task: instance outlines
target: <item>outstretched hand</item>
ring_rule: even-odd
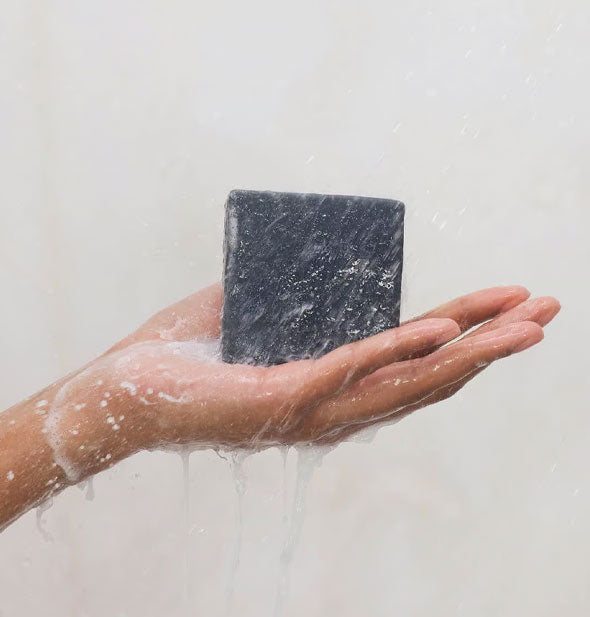
[[[277,443],[320,442],[340,440],[366,426],[402,415],[451,396],[482,370],[496,360],[524,350],[543,339],[542,327],[551,321],[560,309],[558,301],[548,297],[529,300],[529,292],[523,287],[499,287],[476,292],[452,301],[396,328],[358,342],[343,346],[316,360],[304,360],[271,367],[223,364],[206,358],[193,341],[215,340],[219,335],[222,298],[221,286],[217,284],[203,290],[157,314],[132,335],[113,348],[109,355],[117,360],[115,382],[133,384],[134,394],[129,390],[120,394],[147,427],[145,447],[188,442],[217,446],[256,446]],[[133,361],[136,369],[126,368]]]
[[[218,359],[222,293],[217,283],[156,314],[139,329],[90,364],[0,415],[0,529],[42,500],[140,450],[189,444],[206,446],[258,448],[273,444],[334,443],[370,425],[395,419],[452,395],[494,361],[521,351],[543,340],[543,328],[561,309],[555,298],[528,299],[530,293],[522,287],[501,287],[480,291],[454,300],[396,328],[337,349],[316,360],[303,360],[270,367],[224,364]]]

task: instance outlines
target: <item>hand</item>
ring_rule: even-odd
[[[106,457],[113,449],[126,455],[133,450],[189,443],[219,447],[259,447],[277,443],[328,442],[343,439],[359,429],[410,412],[451,396],[492,362],[525,349],[543,340],[543,327],[559,312],[559,303],[551,297],[526,301],[530,293],[521,287],[492,288],[459,298],[395,329],[340,348],[316,360],[306,360],[270,367],[225,364],[210,359],[220,330],[221,288],[216,284],[157,314],[93,365],[72,386],[60,405],[62,420],[77,437],[68,451],[84,467]],[[476,326],[480,327],[458,341],[450,342]],[[76,407],[86,402],[83,414]],[[101,435],[100,439],[88,439],[92,434]],[[84,402],[79,392],[87,393]]]
[[[551,321],[561,308],[554,298],[527,300],[529,293],[522,287],[493,288],[461,297],[395,329],[337,349],[321,358],[268,367],[223,364],[214,359],[220,330],[221,288],[216,284],[160,312],[101,357],[29,399],[0,414],[0,530],[31,507],[66,487],[106,468],[139,450],[188,444],[217,447],[261,447],[272,444],[331,443],[346,438],[363,427],[397,418],[452,395],[493,361],[528,348],[543,339],[542,327]]]

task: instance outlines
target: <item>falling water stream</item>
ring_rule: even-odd
[[[190,614],[190,604],[191,600],[190,593],[190,458],[191,450],[188,448],[180,448],[179,453],[181,458],[183,479],[183,496],[184,530],[185,539],[184,544],[184,594],[185,608],[187,616]]]
[[[290,515],[286,529],[279,561],[278,583],[274,611],[274,617],[281,617],[284,613],[284,609],[289,590],[293,560],[296,549],[299,542],[304,521],[307,490],[315,470],[319,468],[325,456],[332,448],[328,447],[306,446],[301,445],[296,448],[298,455],[296,480]],[[285,511],[285,520],[288,515]]]
[[[53,538],[51,534],[45,529],[44,513],[52,507],[53,503],[53,498],[49,498],[38,506],[36,510],[36,523],[37,527],[41,534],[44,540],[48,542],[53,542]]]
[[[281,548],[278,557],[276,590],[273,613],[275,617],[282,617],[287,602],[295,553],[300,539],[305,516],[306,494],[315,470],[321,465],[324,457],[334,446],[322,447],[305,444],[300,444],[293,447],[297,452],[296,475],[292,495],[289,494],[288,469],[289,447],[279,447],[282,463],[282,487]],[[240,565],[244,532],[244,503],[247,485],[244,461],[257,450],[240,449],[224,452],[214,451],[229,463],[235,491],[235,520],[233,545],[230,556],[225,595],[224,614],[228,617],[234,613],[236,579]],[[192,580],[190,569],[190,546],[191,524],[190,501],[190,455],[196,449],[200,449],[204,446],[186,445],[178,445],[165,448],[180,455],[182,471],[182,512],[184,531],[184,582],[183,586],[184,612],[187,617],[194,614]],[[68,479],[75,481],[78,472],[62,454],[60,441],[54,438],[55,429],[60,418],[62,407],[69,394],[69,383],[61,390],[46,419],[46,427],[56,460],[68,471]],[[194,354],[208,362],[219,362],[219,345],[216,341],[205,343],[169,343],[171,349]],[[37,508],[37,525],[44,539],[49,541],[53,538],[44,527],[43,514],[52,504],[51,495],[48,499]],[[137,400],[144,404],[150,403],[140,393],[136,384],[131,379],[120,383],[121,390],[131,396],[138,396]],[[85,498],[90,501],[94,499],[93,479],[91,478],[77,484],[80,490],[85,490]],[[160,391],[159,396],[174,403],[184,403],[183,396],[177,398]],[[149,345],[144,345],[142,349],[149,351]],[[77,403],[76,409],[83,404]]]
[[[236,518],[234,543],[226,591],[226,616],[231,615],[235,592],[235,584],[237,572],[240,564],[244,525],[243,514],[244,498],[246,490],[246,476],[244,470],[244,462],[249,453],[245,451],[234,451],[229,453],[229,459],[234,485],[236,497]]]

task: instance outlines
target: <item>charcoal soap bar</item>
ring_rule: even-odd
[[[224,300],[222,314],[222,357],[225,362],[270,365],[303,358],[315,358],[343,344],[355,341],[399,325],[403,248],[404,204],[395,200],[349,196],[249,191],[236,190],[231,192],[226,203],[224,252]]]

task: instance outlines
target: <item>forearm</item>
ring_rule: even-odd
[[[63,384],[63,381],[50,386],[34,396],[0,414],[0,530],[24,513],[51,495],[60,491],[68,484],[65,472],[55,461],[54,454],[46,435],[46,417],[55,396]]]
[[[107,468],[141,448],[140,444],[124,421],[125,413],[132,413],[132,401],[125,391],[109,377],[111,372],[98,362],[50,386],[34,396],[0,414],[0,530],[33,507],[67,487]]]

